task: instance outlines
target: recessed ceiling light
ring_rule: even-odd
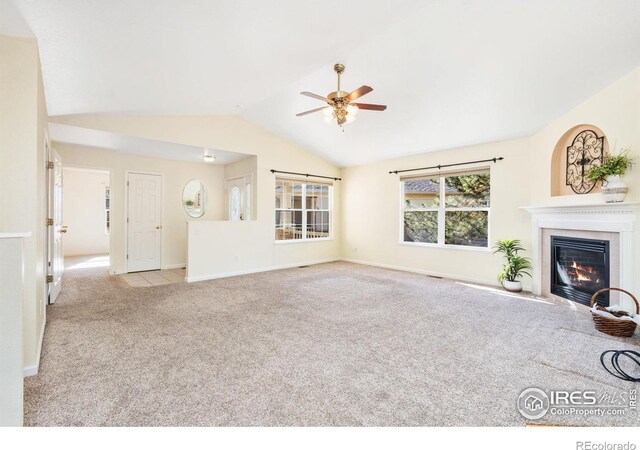
[[[211,154],[209,150],[205,148],[204,151],[203,158],[206,163],[212,163],[216,160],[215,155]]]

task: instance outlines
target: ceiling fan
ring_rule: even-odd
[[[323,110],[325,114],[325,120],[329,123],[335,120],[340,127],[345,123],[350,123],[354,121],[359,109],[367,110],[380,111],[385,111],[388,106],[353,102],[357,99],[365,95],[374,89],[365,85],[349,93],[341,90],[341,75],[345,69],[344,64],[335,64],[334,69],[338,77],[338,84],[337,91],[329,93],[326,97],[308,92],[300,92],[303,95],[324,101],[329,105],[296,114],[296,116],[302,116]]]

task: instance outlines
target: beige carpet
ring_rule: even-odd
[[[81,426],[90,425],[355,425],[376,426],[523,425],[527,422],[516,411],[516,399],[523,389],[534,386],[546,389],[585,389],[614,393],[630,389],[634,384],[614,379],[599,366],[599,352],[611,348],[638,348],[639,339],[620,340],[597,333],[587,312],[424,276],[344,263],[329,264],[190,284],[183,283],[143,288],[129,287],[117,277],[67,278],[57,304],[49,307],[40,374],[25,381],[25,424]],[[637,418],[614,417],[592,418],[542,419],[543,424],[638,425]]]

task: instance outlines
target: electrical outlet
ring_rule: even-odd
[[[358,248],[357,247],[353,247],[353,252],[356,253],[358,252]]]
[[[234,256],[234,261],[237,262],[239,261],[239,256],[237,255]]]

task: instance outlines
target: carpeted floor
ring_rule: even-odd
[[[142,288],[128,286],[117,277],[65,278],[62,294],[55,305],[49,307],[40,374],[25,381],[25,424],[30,425],[91,426],[202,425],[427,426],[526,425],[516,408],[517,397],[524,388],[592,390],[610,394],[627,392],[634,384],[613,378],[600,367],[598,358],[603,349],[638,348],[640,339],[614,339],[596,332],[585,308],[576,309],[451,281],[346,263],[329,264],[188,284],[184,283]],[[639,425],[636,417],[546,417],[542,424]]]

